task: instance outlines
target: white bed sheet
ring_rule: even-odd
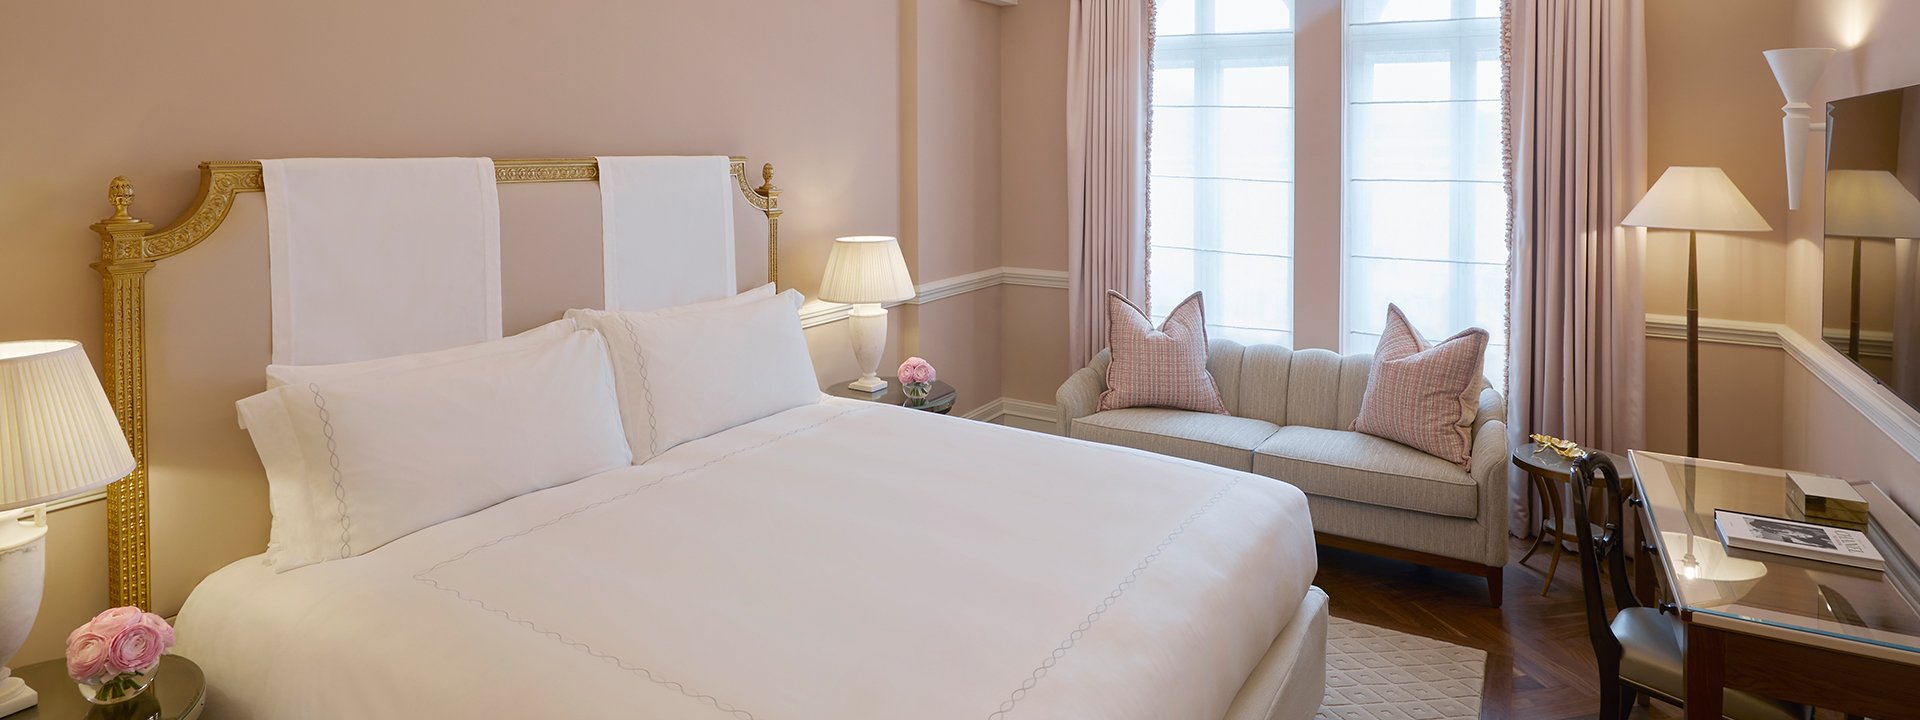
[[[256,559],[241,560],[207,578],[179,615],[179,651],[208,673],[212,706],[222,718],[480,717],[828,719],[1064,718],[1217,720],[1306,594],[1317,566],[1305,496],[1285,483],[1176,459],[874,404],[828,402],[792,410],[675,448],[652,461],[528,495],[415,533],[365,555],[275,575]]]

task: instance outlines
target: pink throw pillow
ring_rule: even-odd
[[[1227,413],[1207,366],[1208,346],[1201,292],[1196,292],[1181,302],[1157,330],[1146,313],[1115,291],[1108,290],[1108,329],[1111,357],[1107,372],[1107,389],[1101,396],[1099,411],[1146,406],[1163,407],[1219,414]]]
[[[1482,383],[1484,354],[1490,337],[1486,330],[1472,327],[1436,344],[1428,342],[1412,327],[1398,307],[1390,304],[1385,328],[1375,353],[1359,414],[1350,429],[1405,444],[1467,469],[1473,443],[1472,432]]]

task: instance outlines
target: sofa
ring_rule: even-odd
[[[1469,470],[1396,442],[1348,430],[1360,409],[1371,365],[1371,354],[1342,355],[1323,349],[1292,350],[1279,345],[1250,345],[1217,339],[1209,342],[1208,366],[1228,413],[1224,415],[1163,408],[1098,409],[1110,355],[1103,350],[1088,367],[1076,371],[1057,392],[1060,433],[1068,437],[1135,448],[1257,474],[1295,485],[1307,495],[1318,542],[1325,544],[1485,577],[1493,607],[1501,606],[1502,570],[1508,559],[1505,399],[1491,386],[1480,393]]]

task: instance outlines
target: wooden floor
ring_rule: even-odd
[[[1505,571],[1506,598],[1502,610],[1487,605],[1485,579],[1323,547],[1316,584],[1328,592],[1333,616],[1486,650],[1488,658],[1482,717],[1487,719],[1550,720],[1597,717],[1599,705],[1597,668],[1585,627],[1577,557],[1564,556],[1549,595],[1541,597],[1547,562],[1544,550],[1524,565],[1510,562]],[[1681,718],[1678,708],[1658,703],[1635,711],[1635,718]],[[1526,548],[1526,542],[1514,538],[1513,558],[1517,560]]]

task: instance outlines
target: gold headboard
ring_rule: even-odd
[[[146,406],[145,275],[161,260],[189,250],[211,235],[227,217],[237,194],[264,191],[262,168],[258,161],[201,163],[199,190],[188,212],[162,230],[129,214],[134,195],[132,183],[125,177],[113,178],[107,194],[115,213],[90,227],[101,237],[101,260],[91,265],[102,276],[103,346],[103,381],[137,462],[132,474],[107,486],[108,592],[111,606],[133,605],[151,610]],[[599,169],[594,158],[496,159],[496,180],[501,184],[598,181]],[[768,281],[778,281],[778,230],[780,189],[772,184],[772,164],[762,166],[762,183],[755,187],[748,178],[746,158],[732,156],[729,171],[749,204],[768,218]]]

